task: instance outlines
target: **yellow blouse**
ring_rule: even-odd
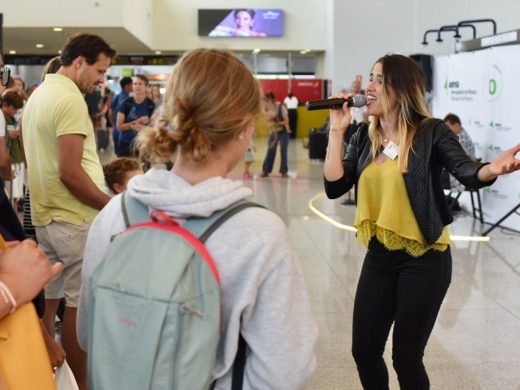
[[[357,194],[358,198],[355,222],[358,240],[367,248],[370,239],[375,236],[388,250],[403,250],[414,257],[419,257],[429,250],[445,251],[450,243],[448,230],[445,226],[437,242],[431,245],[427,244],[417,222],[411,206],[403,176],[399,171],[397,159],[393,160],[389,159],[378,165],[374,160],[366,167],[359,178]]]

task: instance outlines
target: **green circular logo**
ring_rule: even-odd
[[[489,101],[493,101],[497,100],[500,96],[502,92],[503,84],[503,79],[502,72],[499,66],[495,64],[488,66],[486,77]]]

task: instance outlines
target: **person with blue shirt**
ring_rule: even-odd
[[[142,128],[148,124],[155,108],[153,101],[147,98],[146,89],[149,83],[148,79],[143,75],[136,75],[133,79],[132,86],[133,92],[133,96],[126,99],[118,106],[117,113],[117,120],[116,122],[117,128],[120,133],[119,138],[118,149],[116,153],[118,157],[135,157],[133,146],[133,142],[137,134]]]
[[[112,136],[114,147],[114,151],[117,156],[118,152],[118,146],[120,133],[117,127],[117,109],[120,104],[124,101],[129,98],[132,91],[132,77],[123,77],[119,83],[121,87],[121,92],[114,97],[111,102],[110,107],[111,116],[113,119],[112,121],[113,125],[112,132]]]

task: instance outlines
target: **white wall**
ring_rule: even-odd
[[[328,50],[326,55],[325,76],[333,80],[333,91],[337,91],[343,87],[349,87],[356,74],[363,74],[365,81],[375,60],[388,52],[398,52],[406,55],[420,53],[433,55],[453,53],[455,40],[452,33],[442,33],[443,43],[435,42],[436,36],[429,35],[427,47],[422,45],[424,32],[429,29],[437,29],[444,25],[453,25],[462,20],[492,18],[497,22],[497,33],[520,28],[520,0],[500,0],[493,2],[486,0],[375,0],[370,1],[348,0],[329,0],[333,3],[330,12],[333,25],[332,52]],[[492,35],[492,23],[476,23],[477,37]],[[472,39],[471,29],[460,29],[462,40]]]
[[[333,0],[333,18],[334,29],[332,38],[333,44],[333,52],[331,57],[328,52],[326,62],[333,62],[327,69],[331,69],[329,76],[333,81],[332,89],[336,92],[345,87],[350,87],[357,73],[363,75],[363,85],[365,85],[372,66],[378,58],[390,52],[399,52],[407,55],[413,52],[414,35],[415,4],[416,0],[401,0],[397,1],[383,0],[359,1]]]
[[[123,0],[124,6],[119,12],[123,15],[123,26],[136,37],[152,49],[154,44],[152,37],[153,25],[153,0]],[[102,3],[109,3],[106,0]]]
[[[300,50],[306,48],[313,50],[324,50],[326,38],[325,33],[327,1],[313,0],[286,0],[282,2],[274,0],[240,0],[218,0],[213,1],[203,0],[153,0],[153,49],[160,50],[183,50],[201,47],[215,47],[233,50],[250,50],[257,48],[264,50]],[[238,6],[248,8],[282,8],[285,12],[285,35],[280,38],[211,38],[198,36],[197,10],[201,8],[233,9]]]
[[[460,20],[477,19],[494,19],[497,23],[497,32],[503,32],[520,28],[520,1],[516,0],[498,0],[493,2],[484,0],[422,0],[415,0],[419,6],[417,16],[417,22],[418,30],[416,36],[416,51],[434,55],[441,54],[448,54],[453,53],[453,34],[447,32],[442,34],[443,43],[439,43],[435,42],[436,37],[430,35],[428,39],[429,45],[424,47],[420,44],[424,33],[427,29],[437,29],[443,25],[450,25],[457,24]],[[492,34],[492,23],[476,23],[477,37],[480,37]],[[470,29],[465,28],[460,30],[462,36],[462,40],[472,39],[472,34]]]
[[[0,12],[4,14],[4,26],[9,27],[53,27],[57,26],[64,27],[100,27],[123,26],[123,14],[121,11],[128,0],[44,0],[1,0],[0,5]]]

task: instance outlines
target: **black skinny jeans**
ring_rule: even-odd
[[[363,388],[371,390],[388,389],[388,372],[383,357],[385,346],[392,323],[394,323],[392,356],[393,366],[397,373],[401,389],[412,390],[429,389],[429,380],[422,360],[425,348],[433,327],[442,302],[451,280],[451,270],[452,264],[451,253],[449,249],[444,252],[430,250],[417,259],[402,251],[389,251],[375,239],[371,240],[358,283],[354,306],[352,351]]]

